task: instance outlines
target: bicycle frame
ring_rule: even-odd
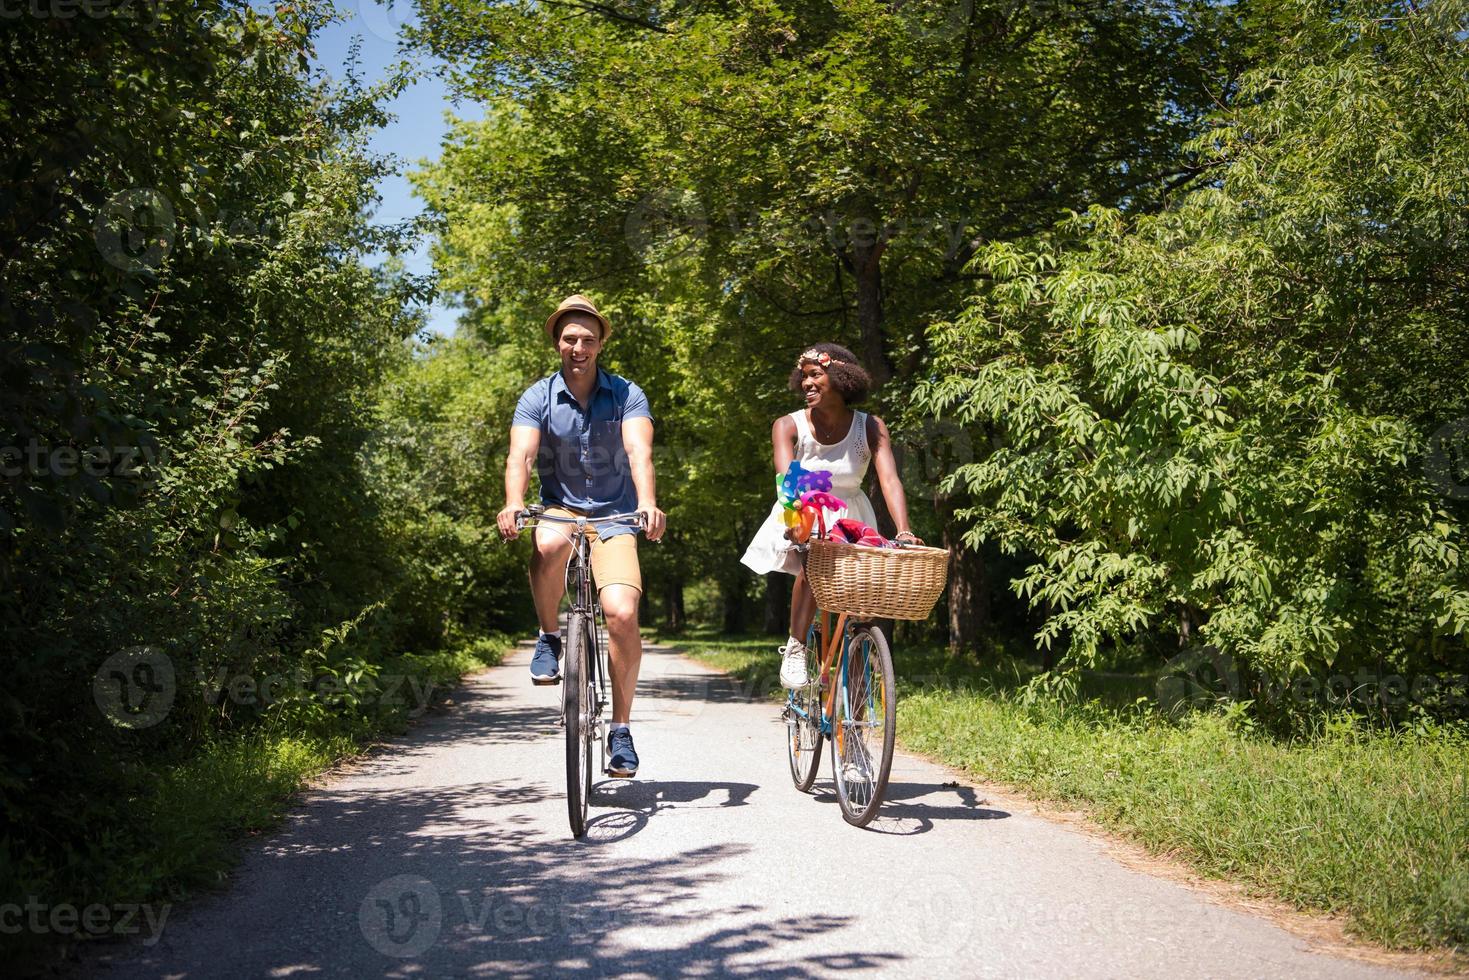
[[[820,677],[823,690],[822,715],[819,722],[823,735],[830,736],[833,732],[837,689],[838,671],[833,670],[839,653],[844,653],[849,614],[844,612],[838,615],[834,626],[828,631],[830,612],[818,609],[819,634],[824,640],[824,646],[820,660]]]
[[[607,666],[608,646],[603,615],[592,575],[590,555],[591,541],[587,534],[588,524],[597,529],[604,525],[624,524],[633,519],[641,519],[638,513],[621,514],[598,518],[576,515],[569,517],[544,513],[532,508],[526,512],[529,519],[522,527],[545,526],[571,544],[573,549],[565,570],[565,590],[570,600],[566,622],[575,613],[587,614],[593,624],[591,656],[588,665],[597,693],[593,719],[600,728],[603,724],[601,717],[610,703],[610,680]],[[565,525],[573,529],[569,535],[553,525]]]

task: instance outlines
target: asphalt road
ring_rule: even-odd
[[[405,737],[304,797],[279,831],[251,847],[228,889],[170,914],[159,934],[93,953],[85,973],[105,977],[352,977],[753,975],[787,977],[878,974],[980,977],[1385,977],[1405,974],[1311,951],[1305,942],[1260,917],[1222,906],[1194,889],[1123,867],[1104,842],[1066,825],[996,807],[946,769],[898,753],[883,815],[865,832],[844,824],[833,799],[826,756],[814,796],[797,793],[789,780],[778,705],[665,650],[649,649],[632,726],[643,764],[637,780],[600,782],[586,839],[571,840],[566,820],[563,743],[555,726],[557,689],[530,686],[527,649],[520,649],[505,665],[469,679],[449,710],[427,716]]]

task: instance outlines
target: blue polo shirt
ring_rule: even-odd
[[[511,425],[538,428],[541,434],[537,465],[543,503],[573,509],[595,517],[636,510],[636,493],[622,439],[622,421],[633,418],[652,418],[646,395],[637,384],[598,368],[596,386],[585,411],[566,385],[561,371],[534,383],[520,396]],[[610,529],[608,536],[634,532],[634,528]]]

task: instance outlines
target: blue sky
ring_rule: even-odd
[[[388,65],[398,60],[397,31],[413,15],[410,0],[398,0],[389,7],[374,0],[335,0],[339,11],[352,17],[347,23],[334,24],[319,34],[316,43],[317,63],[336,78],[342,77],[353,37],[361,38],[359,73],[369,82],[382,78]],[[434,76],[414,83],[387,107],[398,119],[373,137],[373,150],[395,154],[405,164],[401,169],[414,169],[421,158],[438,158],[441,140],[448,128],[444,117],[447,109],[460,118],[482,118],[480,107],[466,102],[453,107],[443,82]],[[402,175],[381,180],[378,189],[382,199],[374,219],[386,223],[410,217],[423,211],[422,201],[413,196],[408,180]],[[428,329],[443,334],[453,333],[457,311],[437,304],[429,314]],[[405,261],[411,272],[429,273],[431,265],[426,244]]]

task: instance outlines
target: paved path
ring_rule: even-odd
[[[864,832],[842,822],[823,766],[814,797],[797,793],[790,784],[776,705],[666,650],[649,650],[633,726],[644,767],[639,779],[601,784],[585,841],[570,840],[565,815],[562,742],[554,725],[557,688],[533,688],[526,680],[527,649],[504,665],[470,679],[451,710],[425,719],[404,739],[304,799],[279,832],[250,849],[229,890],[170,916],[157,943],[117,948],[87,972],[108,977],[406,977],[689,974],[794,977],[869,974],[982,977],[1388,977],[1402,974],[1306,951],[1304,942],[1261,919],[1222,907],[1186,887],[1129,870],[1108,856],[1097,839],[1038,817],[996,809],[945,769],[899,753],[883,816]]]

